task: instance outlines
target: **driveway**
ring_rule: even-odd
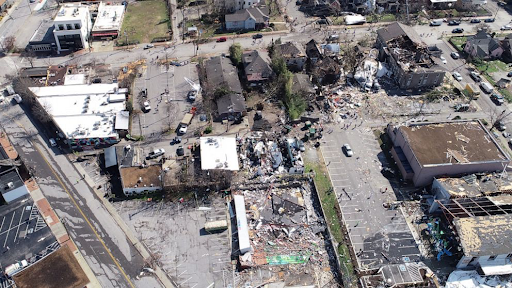
[[[419,260],[420,254],[410,230],[400,210],[389,210],[383,207],[383,203],[396,201],[391,184],[380,172],[382,165],[388,165],[371,129],[358,127],[360,128],[343,130],[336,128],[334,133],[324,135],[325,144],[321,145],[321,151],[327,166],[330,177],[341,208],[345,226],[350,238],[359,266],[361,270],[375,269],[387,264],[401,263]],[[346,157],[340,147],[347,142],[354,151],[354,157]]]

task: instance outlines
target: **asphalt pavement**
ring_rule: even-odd
[[[127,239],[123,232],[102,205],[100,201],[68,160],[65,155],[60,154],[58,149],[50,148],[46,140],[42,138],[37,130],[18,105],[7,104],[3,108],[0,123],[10,136],[14,146],[27,166],[31,168],[34,173],[41,190],[65,226],[68,232],[96,276],[102,287],[149,287],[145,283],[136,280],[144,265],[144,260]]]

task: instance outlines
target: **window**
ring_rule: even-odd
[[[488,260],[488,261],[492,261],[496,259],[497,256],[490,256]]]
[[[79,23],[75,23],[74,25],[75,29],[80,29],[80,24]]]
[[[58,30],[64,30],[64,25],[63,24],[59,24],[58,26]]]
[[[66,24],[66,29],[68,30],[72,30],[72,25],[70,24]]]

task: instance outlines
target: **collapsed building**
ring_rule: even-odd
[[[376,45],[379,50],[379,59],[389,65],[389,70],[391,70],[397,83],[401,89],[418,89],[438,86],[442,84],[445,74],[445,70],[435,63],[429,50],[427,45],[422,41],[420,36],[409,26],[396,22],[377,30],[377,40]]]

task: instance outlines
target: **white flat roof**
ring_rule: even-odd
[[[102,31],[115,30],[119,30],[121,26],[123,17],[125,10],[125,5],[107,5],[101,1],[98,8],[98,14],[93,27],[92,31]]]
[[[213,136],[211,137],[200,137],[200,143],[201,165],[202,170],[206,170],[215,169],[236,171],[239,170],[239,166],[237,148],[235,137],[227,137]]]
[[[63,133],[70,139],[97,138],[116,137],[117,134],[114,127],[115,123],[114,118],[117,113],[125,109],[125,102],[108,102],[111,95],[118,95],[115,91],[119,91],[117,88],[117,83],[108,84],[73,85],[65,86],[31,87],[30,90],[36,95],[38,100],[41,104],[52,117]]]
[[[236,213],[239,243],[239,249],[242,254],[244,254],[251,251],[251,246],[250,242],[248,226],[245,205],[244,196],[240,195],[234,195],[233,197],[235,205],[235,209]]]
[[[85,82],[85,74],[72,74],[68,75],[65,75],[64,81],[64,85],[77,85],[84,84]]]
[[[59,11],[54,19],[54,21],[64,21],[77,20],[81,20],[87,14],[88,10],[87,6],[84,6],[80,4],[65,4]]]

